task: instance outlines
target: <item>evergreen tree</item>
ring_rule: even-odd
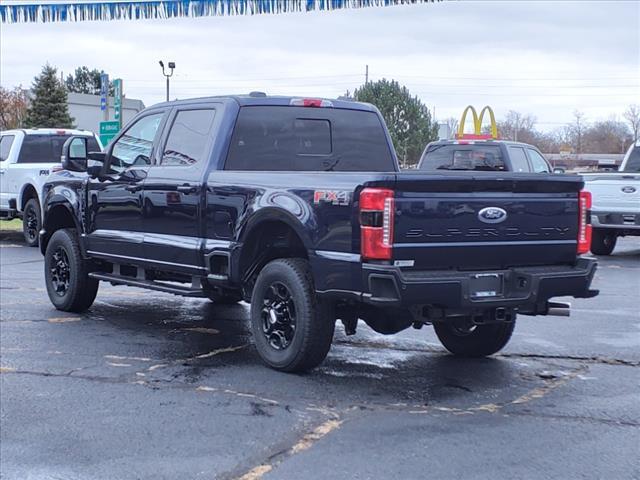
[[[417,164],[424,149],[429,142],[438,138],[438,126],[432,118],[428,108],[421,102],[417,96],[412,96],[407,88],[399,85],[398,81],[382,79],[376,82],[370,82],[355,90],[354,96],[357,101],[372,103],[379,109],[386,123],[399,159],[404,167]]]
[[[68,92],[82,93],[96,95],[100,95],[101,89],[101,75],[105,72],[94,68],[90,70],[87,66],[83,66],[75,69],[74,73],[67,76],[65,83]],[[113,82],[109,82],[109,96],[115,96],[115,90]]]
[[[43,68],[40,74],[34,78],[32,87],[33,97],[29,108],[27,114],[25,125],[32,128],[42,127],[47,128],[69,128],[73,126],[73,118],[69,116],[67,101],[67,92],[63,84],[57,75],[57,69],[47,64]]]

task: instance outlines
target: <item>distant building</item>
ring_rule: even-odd
[[[99,125],[103,118],[104,112],[100,110],[100,96],[96,95],[68,92],[68,108],[70,116],[74,118],[74,124],[77,128],[99,133]],[[123,98],[122,106],[123,126],[138,113],[146,107],[141,100],[127,98]],[[109,120],[114,120],[113,97],[109,97]]]
[[[617,170],[624,158],[624,154],[595,154],[587,153],[577,154],[562,152],[559,154],[545,154],[546,159],[550,162],[553,167],[562,167],[568,170],[590,171],[607,170]]]

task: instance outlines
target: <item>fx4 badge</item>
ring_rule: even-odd
[[[319,204],[325,202],[330,203],[334,205],[338,205],[345,206],[350,204],[351,198],[351,192],[347,191],[337,190],[314,190],[314,204]]]
[[[487,207],[482,209],[478,212],[478,216],[479,220],[485,223],[494,224],[503,222],[507,217],[507,213],[504,209],[497,207]]]

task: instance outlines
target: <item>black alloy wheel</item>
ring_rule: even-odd
[[[289,347],[295,335],[296,323],[296,314],[295,305],[292,298],[291,293],[285,285],[281,282],[274,282],[269,286],[264,295],[262,313],[261,311],[262,327],[263,333],[269,345],[276,350],[283,350]]]
[[[58,296],[63,297],[65,296],[69,288],[70,274],[70,266],[68,254],[62,246],[60,246],[54,251],[51,266],[50,264],[51,282],[54,291]]]
[[[29,246],[37,246],[39,242],[39,233],[41,226],[41,222],[40,207],[37,199],[33,198],[26,203],[23,213],[23,233],[25,242]]]
[[[321,363],[329,351],[334,333],[335,317],[332,306],[317,297],[311,270],[308,260],[300,258],[282,258],[273,260],[262,268],[255,282],[251,296],[251,328],[256,349],[261,358],[266,364],[275,369],[288,372],[302,372],[310,370]]]

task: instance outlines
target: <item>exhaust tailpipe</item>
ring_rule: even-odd
[[[546,315],[556,316],[560,316],[569,317],[570,315],[571,304],[566,302],[547,302],[547,311]]]

